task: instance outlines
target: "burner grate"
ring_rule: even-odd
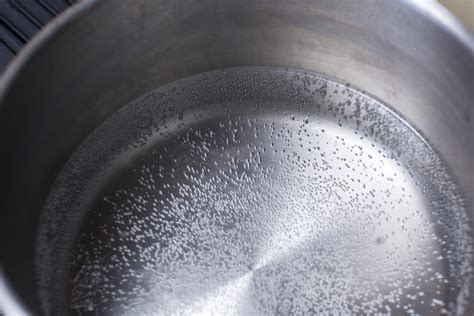
[[[72,4],[75,0],[0,0],[0,73],[4,70],[10,61],[29,40],[45,25],[53,18]]]

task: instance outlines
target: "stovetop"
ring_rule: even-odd
[[[0,0],[0,74],[4,70],[10,61],[29,40],[45,25],[53,18],[77,0]]]

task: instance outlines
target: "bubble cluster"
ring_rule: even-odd
[[[55,279],[51,255],[55,253],[67,258],[67,304],[77,313],[122,314],[233,314],[240,315],[339,313],[462,313],[471,276],[470,264],[472,249],[463,199],[442,161],[428,143],[396,113],[355,88],[319,75],[296,70],[264,67],[246,67],[214,71],[189,77],[152,91],[124,107],[100,126],[78,149],[60,175],[45,207],[45,212],[56,216],[44,225],[39,266],[51,266],[42,279],[51,305],[60,291],[49,290]],[[67,228],[81,221],[81,231],[62,234]]]

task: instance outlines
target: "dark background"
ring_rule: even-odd
[[[47,23],[58,14],[73,4],[77,0],[0,0],[0,74],[4,70],[8,63],[29,40],[35,34]]]

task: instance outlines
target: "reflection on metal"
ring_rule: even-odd
[[[56,221],[65,223],[87,213],[71,265],[71,308],[80,313],[91,311],[101,314],[140,313],[217,314],[319,313],[330,311],[337,314],[390,312],[419,313],[428,310],[438,313],[460,310],[470,283],[470,249],[463,246],[471,242],[464,224],[466,217],[463,201],[440,159],[426,142],[394,113],[361,92],[310,73],[284,69],[251,67],[215,71],[180,80],[145,95],[122,109],[99,127],[74,155],[59,178],[45,211],[53,220],[43,234],[53,235]],[[55,244],[64,244],[59,235]],[[43,277],[54,279],[55,274]]]
[[[172,2],[149,0],[123,1],[104,0],[95,2],[82,1],[49,24],[23,48],[0,79],[0,142],[6,150],[0,156],[1,192],[0,207],[9,221],[2,221],[2,232],[16,243],[3,244],[2,266],[18,296],[36,313],[41,305],[45,314],[65,314],[70,308],[70,298],[63,293],[71,293],[68,271],[73,272],[81,266],[79,262],[67,270],[69,245],[76,241],[77,222],[54,221],[60,218],[74,218],[69,209],[59,209],[57,218],[42,219],[53,233],[42,239],[39,248],[36,233],[40,226],[40,213],[52,183],[74,150],[107,118],[132,100],[170,82],[206,71],[239,66],[277,66],[311,70],[350,82],[389,104],[430,142],[449,167],[458,184],[465,197],[464,207],[472,218],[474,201],[474,172],[472,155],[474,147],[472,117],[474,93],[472,82],[474,71],[473,54],[468,41],[460,39],[452,25],[434,17],[435,12],[421,12],[405,1],[370,1],[299,0],[297,5],[291,1],[217,1],[209,0],[197,1],[177,0]],[[282,246],[282,251],[259,251],[246,254],[245,258],[265,259],[242,274],[203,293],[227,293],[228,284],[238,284],[249,293],[258,272],[291,249],[301,253],[301,244],[313,244],[318,240],[305,228],[297,226],[305,233]],[[449,268],[450,278],[445,288],[435,275],[433,282],[441,288],[424,311],[454,309],[438,304],[454,301],[457,294],[464,293],[462,287],[451,286],[459,283],[458,271],[468,271],[464,262]],[[468,239],[448,237],[434,229],[435,235],[453,241],[442,245],[452,250],[451,256],[461,256],[473,246]],[[463,217],[449,219],[443,223],[453,223],[451,234],[464,234],[473,224]],[[272,230],[265,226],[260,230],[264,244],[273,245],[284,240],[281,236],[266,236],[264,232]],[[433,270],[446,277],[446,259],[429,261]],[[376,235],[374,243],[382,246],[374,249],[388,249],[392,240]],[[423,206],[420,214],[429,214],[433,208],[440,207],[450,211],[437,214],[453,214],[446,205]],[[282,227],[281,215],[274,214],[268,218],[277,227]],[[98,201],[82,208],[97,213]],[[171,141],[178,139],[182,132],[170,130]],[[412,196],[416,199],[427,196],[414,188]],[[335,199],[328,186],[321,186],[321,191]],[[31,285],[38,275],[44,276],[39,286]],[[337,133],[346,130],[351,134],[354,129],[345,124]],[[322,120],[329,130],[336,126],[329,120]],[[94,153],[114,144],[106,141]],[[122,308],[99,303],[96,308]],[[146,151],[137,151],[138,157],[146,160]],[[465,314],[472,315],[472,303],[467,305]],[[96,231],[93,222],[82,229]],[[206,129],[197,120],[193,128]],[[106,197],[106,192],[96,192],[95,197]],[[87,172],[76,178],[95,177]],[[253,118],[262,119],[262,114],[252,113]],[[98,157],[95,165],[102,165],[102,157]],[[435,222],[430,216],[428,231]],[[185,171],[176,169],[175,178]],[[120,183],[105,175],[104,180]],[[422,179],[426,177],[413,175],[410,179]],[[124,175],[126,167],[116,169]],[[434,194],[427,202],[438,200]],[[295,114],[295,121],[305,119]],[[398,117],[392,113],[381,117]],[[154,144],[153,140],[146,138],[147,144]],[[291,229],[291,221],[283,229]],[[427,239],[435,247],[435,239]],[[117,136],[125,132],[118,128]],[[82,161],[91,163],[90,157]],[[238,116],[231,121],[239,122]]]

